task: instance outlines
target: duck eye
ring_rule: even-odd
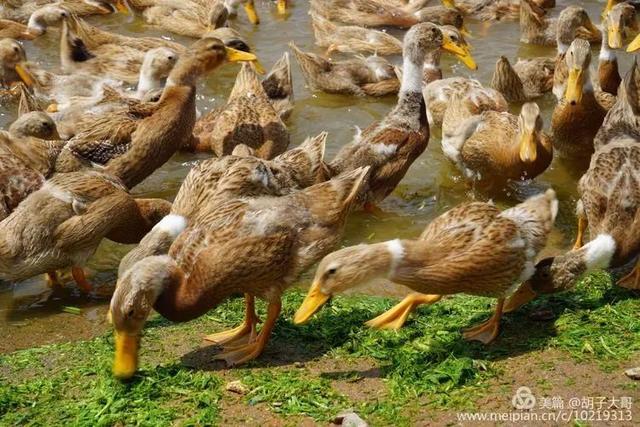
[[[20,51],[19,47],[15,46],[14,45],[13,50],[15,53],[19,53]]]
[[[333,268],[328,269],[327,273],[329,274],[327,275],[334,275],[337,271],[337,267],[333,267]]]

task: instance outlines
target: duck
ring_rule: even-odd
[[[211,111],[198,121],[193,131],[194,137],[190,143],[190,147],[196,151],[212,151],[219,157],[230,154],[238,144],[243,144],[255,150],[255,156],[265,159],[271,159],[285,151],[289,145],[290,139],[289,131],[280,116],[271,103],[256,73],[250,64],[245,63],[238,75],[234,86],[225,106]]]
[[[553,79],[555,67],[555,62],[553,58],[539,57],[518,60],[514,67],[505,56],[500,56],[496,63],[495,69],[491,83],[491,87],[500,92],[509,103],[515,103],[529,101],[533,100],[542,96],[547,92],[551,91],[553,87]]]
[[[290,42],[290,46],[299,65],[303,75],[310,89],[317,91],[321,91],[332,94],[340,94],[360,96],[385,96],[397,93],[400,85],[396,70],[392,64],[384,58],[376,55],[366,57],[360,56],[338,61],[331,61],[317,54],[305,52],[298,48],[294,42]]]
[[[73,13],[79,16],[102,15],[112,14],[118,12],[127,14],[129,12],[124,0],[63,0],[58,3],[71,13]],[[4,2],[2,10],[0,10],[0,18],[9,19],[20,23],[27,24],[33,13],[42,8],[51,4],[51,0],[28,0],[17,3],[14,7],[10,2]]]
[[[134,375],[138,367],[138,353],[141,333],[152,308],[170,321],[185,322],[203,315],[233,294],[245,294],[246,317],[242,325],[234,329],[206,336],[205,339],[223,347],[222,352],[214,356],[232,366],[256,359],[265,348],[281,311],[281,295],[300,274],[329,252],[339,243],[351,206],[366,178],[367,168],[362,168],[285,196],[235,199],[222,203],[205,203],[193,216],[186,218],[175,211],[144,239],[139,246],[122,260],[116,290],[110,303],[110,314],[115,332],[115,353],[113,371],[115,378],[126,379]],[[258,321],[254,308],[255,297],[268,301],[267,316],[260,332],[255,331]],[[188,199],[199,200],[198,194],[190,194]]]
[[[0,221],[7,217],[29,194],[40,188],[53,172],[56,158],[65,142],[59,140],[55,123],[47,113],[37,111],[22,114],[17,120],[12,123],[7,131],[0,131]]]
[[[619,3],[613,7],[606,14],[602,22],[602,41],[598,64],[598,83],[601,90],[615,96],[617,92],[621,79],[619,72],[616,50],[623,48],[623,41],[631,30],[630,22],[635,23],[635,9],[632,5],[625,3]]]
[[[337,175],[364,166],[369,166],[371,170],[368,182],[367,191],[359,197],[358,206],[370,211],[392,192],[405,175],[411,165],[425,150],[429,142],[430,132],[426,117],[426,106],[422,91],[423,63],[428,53],[441,48],[457,54],[466,54],[463,50],[447,40],[438,26],[430,23],[416,24],[406,34],[404,40],[402,81],[397,104],[381,121],[375,122],[363,131],[357,133],[353,141],[341,148],[328,166],[332,174]]]
[[[492,88],[486,88],[477,80],[464,77],[452,77],[433,81],[424,87],[423,94],[427,108],[427,118],[430,125],[434,127],[444,127],[445,115],[449,108],[456,108],[463,106],[464,110],[460,111],[461,115],[454,114],[450,115],[447,126],[455,131],[457,127],[466,117],[465,112],[469,115],[478,114],[483,111],[491,110],[496,111],[507,111],[508,103],[500,92]],[[452,101],[457,97],[467,105],[458,104],[457,106],[452,107]]]
[[[557,214],[558,202],[554,191],[550,189],[544,193],[530,198],[512,208],[501,211],[491,203],[477,202],[463,204],[444,213],[430,223],[418,239],[410,240],[397,239],[373,244],[362,244],[341,249],[326,256],[320,261],[311,286],[303,302],[294,315],[294,324],[306,323],[331,296],[361,284],[383,279],[409,287],[415,291],[392,309],[367,323],[371,327],[396,329],[401,327],[409,313],[420,304],[435,303],[444,295],[461,293],[498,298],[494,313],[489,320],[463,332],[464,339],[488,344],[498,337],[504,302],[522,283],[533,275],[535,258],[545,245]]]
[[[543,121],[537,103],[526,103],[522,106],[519,116],[507,112],[485,111],[464,121],[454,138],[443,138],[442,147],[444,154],[457,165],[467,179],[477,182],[488,183],[492,181],[503,183],[507,180],[530,180],[544,172],[550,164],[553,156],[552,140],[543,132]]]
[[[187,218],[193,217],[201,207],[214,200],[218,203],[235,198],[251,198],[261,196],[282,196],[327,181],[330,177],[323,159],[326,145],[327,133],[323,132],[315,137],[309,137],[300,145],[283,153],[271,160],[258,159],[251,148],[243,144],[238,145],[230,155],[211,158],[198,162],[190,171],[184,181],[173,203],[174,211]],[[198,199],[191,199],[195,194]]]
[[[639,118],[640,110],[640,71],[637,65],[637,59],[634,59],[632,65],[619,88],[616,102],[608,112],[603,121],[602,125],[598,130],[594,139],[594,147],[597,151],[613,139],[623,137],[629,137],[640,141],[640,122]]]
[[[640,139],[629,137],[622,134],[611,139],[593,154],[589,168],[579,181],[578,188],[580,198],[577,205],[578,231],[574,247],[567,252],[558,256],[545,258],[536,264],[535,273],[505,302],[504,311],[511,312],[542,294],[552,294],[572,289],[580,278],[592,271],[625,266],[637,258],[640,251],[640,234],[637,229],[640,222],[640,197],[637,190],[640,179],[637,172],[640,165]],[[630,273],[622,277],[616,282],[619,286],[630,289],[640,289],[640,266],[637,260]],[[592,239],[585,244],[584,240],[587,228]]]
[[[131,109],[115,111],[95,120],[94,124],[70,140],[58,158],[56,165],[56,172],[69,172],[98,165],[105,171],[119,178],[129,188],[133,188],[169,159],[191,136],[196,119],[195,102],[195,86],[198,79],[212,71],[227,61],[256,61],[255,55],[226,47],[221,40],[213,38],[204,38],[193,43],[187,52],[181,56],[170,73],[160,99],[157,103],[147,103]]]
[[[333,62],[311,53],[304,53],[292,43],[292,48],[307,82],[312,88],[331,93],[354,94],[360,96],[383,96],[398,93],[402,71],[387,60],[377,55],[365,57],[357,55],[354,59]],[[461,31],[451,26],[440,26],[440,30],[446,40],[449,51],[455,49],[454,55],[469,69],[476,70],[477,66],[471,53],[471,47],[466,41]],[[427,80],[441,77],[441,72],[439,66],[441,52],[448,49],[436,49],[431,51],[424,61],[424,75]]]
[[[480,21],[495,21],[516,20],[519,18],[520,6],[520,0],[484,0],[480,1],[476,0],[449,0],[443,2],[446,6],[457,9],[464,15]],[[535,5],[544,9],[550,9],[556,6],[555,0],[534,0]]]
[[[12,213],[0,222],[0,279],[15,282],[46,273],[55,281],[55,271],[72,266],[72,275],[81,290],[88,293],[92,288],[87,280],[82,267],[93,254],[102,240],[106,238],[122,243],[133,243],[140,240],[150,229],[157,222],[169,212],[171,204],[163,199],[133,199],[122,183],[110,175],[93,170],[53,176],[17,206]]]
[[[465,90],[460,89],[466,86],[463,80],[461,85],[456,88],[457,85],[453,85],[454,91],[448,95],[448,100],[444,108],[442,123],[442,146],[457,146],[461,131],[464,123],[473,117],[477,116],[486,111],[506,112],[508,108],[508,104],[501,93],[491,88],[485,88],[481,85],[475,89],[474,85]]]
[[[318,47],[326,48],[326,55],[328,56],[334,52],[350,53],[375,54],[383,56],[401,54],[402,52],[402,41],[386,32],[378,30],[365,28],[358,25],[339,25],[325,18],[317,13],[310,12],[316,43]]]
[[[311,0],[311,11],[328,19],[346,24],[370,27],[390,26],[401,28],[408,28],[420,22],[431,22],[441,25],[452,25],[460,29],[464,29],[464,21],[462,16],[457,10],[443,6],[436,6],[428,7],[417,10],[410,4],[405,6],[377,0]]]
[[[553,112],[551,122],[551,131],[554,148],[563,155],[567,157],[575,157],[588,158],[594,151],[593,140],[605,117],[606,111],[596,98],[590,76],[589,68],[591,60],[591,54],[589,42],[585,40],[576,38],[571,44],[565,56],[566,65],[569,71],[565,92],[563,97],[556,106]]]
[[[547,46],[558,46],[559,50],[566,50],[565,42],[569,43],[577,36],[584,37],[591,41],[600,41],[601,37],[600,30],[594,26],[585,9],[576,5],[569,6],[562,10],[558,18],[554,19],[546,18],[544,9],[540,8],[531,0],[521,0],[520,17],[521,42],[523,43]]]
[[[158,7],[178,11],[178,19],[182,19],[186,15],[197,16],[205,20],[211,16],[206,13],[213,7],[217,7],[216,3],[222,4],[226,9],[227,16],[236,16],[239,8],[242,6],[250,22],[255,25],[261,22],[256,10],[254,0],[225,0],[213,2],[198,0],[187,2],[180,2],[176,3],[163,0],[128,0],[129,6],[135,10],[141,11],[144,15],[147,10]],[[194,37],[202,37],[197,35]]]
[[[240,50],[249,52],[250,48],[246,40],[235,30],[226,26],[229,15],[229,10],[223,1],[210,3],[190,2],[183,3],[163,2],[147,8],[143,12],[143,18],[148,25],[155,26],[179,35],[195,38],[208,37],[215,37],[220,39],[228,46]]]
[[[185,47],[177,43],[160,38],[150,37],[128,37],[106,32],[85,24],[82,20],[71,15],[67,18],[63,19],[60,43],[60,54],[62,70],[68,73],[81,73],[110,78],[132,84],[137,82],[141,66],[146,52],[151,49],[159,47],[165,47],[173,50],[179,54],[184,53]]]

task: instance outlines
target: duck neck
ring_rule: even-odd
[[[220,275],[214,274],[213,270],[207,267],[203,268],[196,262],[189,274],[179,267],[173,259],[167,256],[168,260],[168,273],[175,279],[166,281],[153,305],[154,309],[164,317],[175,322],[185,322],[199,317],[221,303],[228,297],[236,293],[241,293],[243,289],[229,286],[219,280]]]
[[[403,60],[403,73],[400,91],[400,99],[403,95],[415,93],[422,93],[422,68],[423,64],[408,56],[405,56]]]
[[[550,267],[550,272],[552,279],[552,288],[535,289],[542,293],[550,293],[555,292],[573,287],[578,279],[585,274],[595,270],[608,268],[616,251],[616,243],[612,236],[608,234],[602,234],[579,249],[570,251],[564,255],[555,257]]]
[[[601,47],[599,55],[599,60],[600,64],[604,63],[608,63],[617,62],[617,57],[615,51],[609,47],[608,38],[608,32],[605,26],[602,31],[602,40]]]
[[[403,73],[398,103],[391,114],[394,117],[400,117],[404,120],[410,122],[410,126],[416,131],[426,123],[426,110],[425,101],[422,92],[423,70],[422,63],[405,56],[403,63]]]
[[[147,93],[153,90],[158,89],[162,87],[165,79],[159,77],[152,71],[154,70],[145,69],[143,63],[143,68],[141,69],[136,96],[138,99],[142,99]]]

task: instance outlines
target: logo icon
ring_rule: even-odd
[[[536,404],[536,398],[528,387],[523,386],[518,388],[515,394],[512,399],[512,403],[515,409],[524,410],[529,410],[534,408]]]

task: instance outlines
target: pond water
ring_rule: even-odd
[[[57,341],[86,338],[107,329],[105,313],[115,280],[119,260],[131,247],[104,241],[88,266],[89,277],[97,291],[90,297],[80,295],[71,281],[59,295],[51,295],[42,277],[18,284],[0,285],[0,353]],[[438,131],[433,131],[427,151],[415,162],[395,193],[381,204],[382,212],[374,215],[354,213],[348,223],[343,245],[417,236],[434,217],[464,201],[472,199],[486,200],[487,196],[474,193],[461,178],[457,170],[442,154]],[[293,146],[303,141],[305,137],[329,131],[326,159],[331,159],[340,147],[351,140],[356,126],[365,127],[384,116],[395,103],[395,98],[359,98],[309,92],[297,65],[292,57],[295,89],[295,110],[287,122]],[[246,37],[267,69],[288,49],[288,42],[294,40],[301,49],[319,52],[314,43],[307,2],[303,0],[294,0],[290,15],[285,19],[277,15],[273,3],[266,0],[257,0],[257,7],[262,19],[260,26],[252,26],[242,13],[230,23]],[[473,54],[479,66],[478,71],[471,71],[445,54],[442,63],[445,76],[460,75],[473,77],[488,85],[498,56],[505,55],[513,61],[516,57],[554,56],[556,49],[520,45],[518,22],[508,22],[488,25],[480,22],[468,22],[472,35]],[[493,196],[500,206],[510,206],[537,188],[554,186],[560,199],[560,213],[546,252],[557,252],[571,246],[575,231],[576,182],[581,172],[555,159],[552,165],[533,185]],[[173,199],[196,156],[179,154],[133,191],[135,195]],[[198,107],[202,113],[224,103],[234,81],[239,66],[226,65],[209,76],[198,88]],[[192,40],[174,36],[146,26],[142,20],[118,14],[89,20],[109,30],[126,34],[162,35],[187,44]],[[55,29],[33,42],[25,42],[28,59],[54,70],[58,68],[59,32]],[[560,0],[551,15],[557,15],[567,4],[579,4],[586,7],[594,23],[598,23],[602,3],[595,1]],[[388,285],[359,291],[390,296],[405,294],[406,289]],[[555,99],[550,93],[538,101],[548,128]],[[0,106],[0,126],[5,127],[15,118],[15,107],[7,108]],[[630,55],[620,54],[621,72],[626,72],[631,62]],[[301,286],[307,286],[312,270],[300,279]],[[402,31],[390,30],[394,34],[401,36]],[[593,47],[595,59],[599,47]],[[519,111],[519,105],[513,105],[514,112]]]

